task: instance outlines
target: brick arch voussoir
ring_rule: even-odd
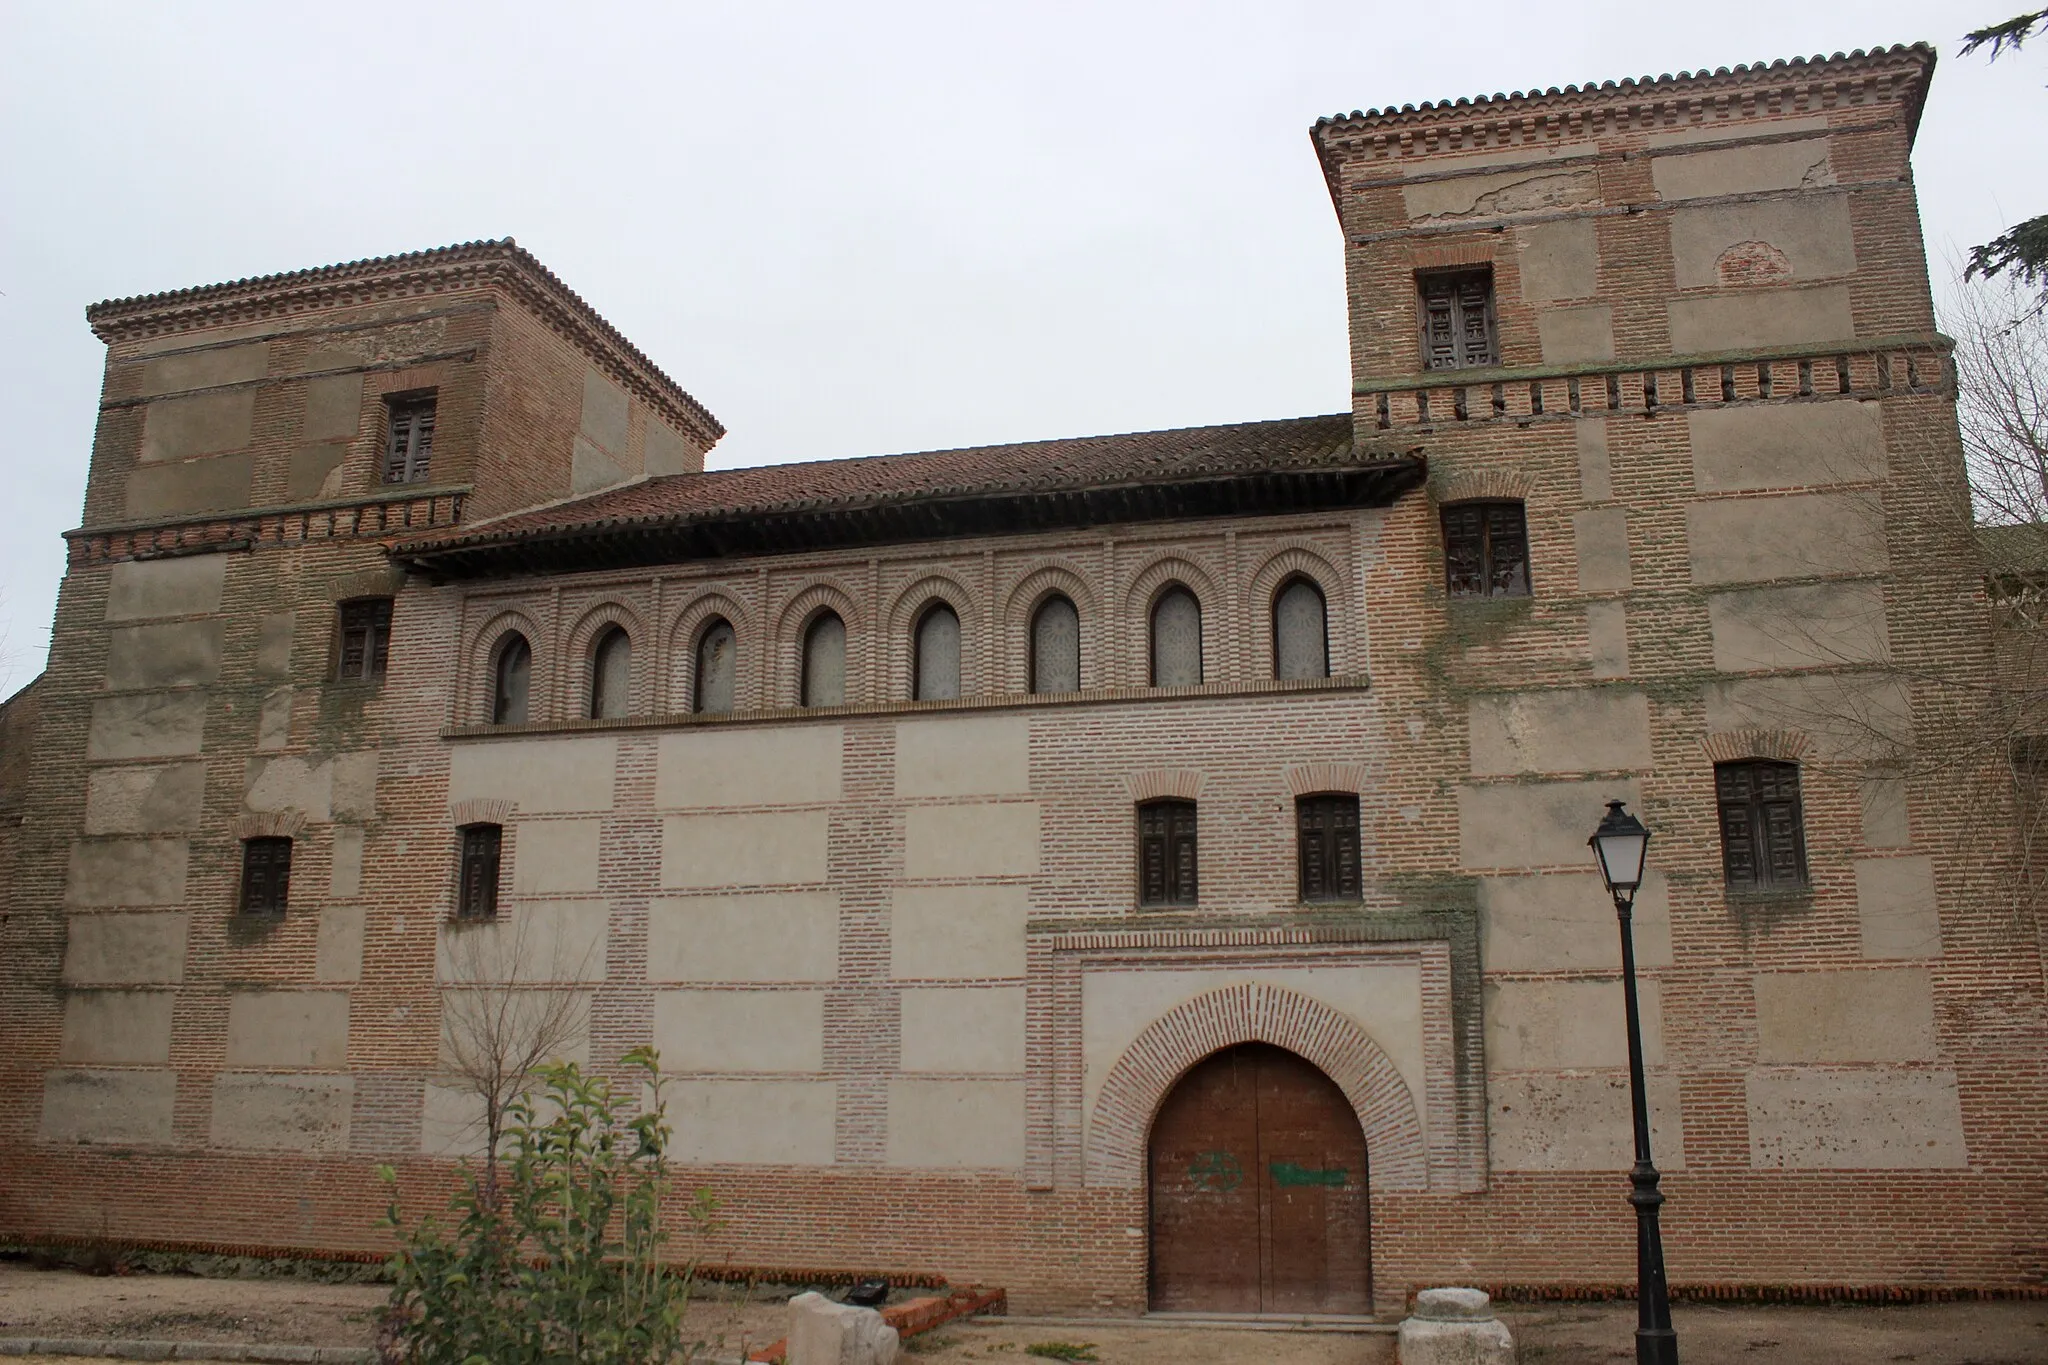
[[[464,653],[464,710],[481,722],[489,722],[499,653],[509,635],[516,633],[526,639],[530,652],[530,698],[544,696],[543,688],[552,674],[552,663],[547,638],[534,617],[517,608],[508,608],[494,614],[475,630]]]
[[[651,639],[636,611],[616,599],[605,599],[593,605],[579,617],[563,642],[561,664],[575,694],[568,700],[574,716],[586,715],[591,701],[593,656],[598,641],[612,626],[625,630],[631,649],[629,675],[629,713],[638,714],[648,708],[643,704],[651,669],[650,651]]]
[[[839,615],[846,629],[846,680],[848,701],[863,699],[867,641],[866,618],[859,608],[860,597],[847,585],[830,577],[813,577],[784,601],[772,617],[774,634],[769,644],[774,676],[761,680],[762,695],[775,699],[772,704],[793,706],[799,703],[804,632],[818,612],[827,608]]]
[[[723,620],[732,628],[738,648],[735,659],[735,702],[752,695],[748,690],[754,620],[740,599],[725,590],[713,588],[699,591],[669,616],[662,651],[662,667],[667,671],[667,710],[688,711],[694,703],[698,643],[712,621]]]
[[[1167,552],[1150,559],[1129,579],[1124,595],[1125,610],[1137,619],[1145,619],[1158,596],[1169,583],[1179,583],[1193,592],[1206,615],[1214,610],[1219,601],[1214,576],[1195,560],[1181,553]]]
[[[1359,1120],[1367,1143],[1369,1187],[1376,1191],[1426,1189],[1429,1181],[1421,1119],[1412,1093],[1386,1054],[1356,1022],[1307,995],[1267,983],[1241,983],[1212,991],[1182,1004],[1155,1021],[1127,1047],[1104,1081],[1088,1131],[1086,1177],[1088,1185],[1113,1188],[1143,1188],[1151,1122],[1174,1084],[1199,1061],[1225,1047],[1261,1041],[1292,1051],[1322,1070],[1343,1092]]]

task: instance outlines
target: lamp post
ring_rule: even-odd
[[[1658,1188],[1660,1176],[1652,1161],[1632,932],[1632,903],[1641,884],[1650,831],[1617,801],[1609,801],[1607,811],[1590,840],[1619,920],[1631,1089],[1634,1153],[1629,1200],[1637,1213],[1637,1270],[1639,1317],[1636,1339],[1638,1365],[1678,1365],[1677,1343],[1671,1321],[1658,1213],[1664,1198]]]

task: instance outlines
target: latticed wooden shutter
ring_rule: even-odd
[[[1197,877],[1196,805],[1189,801],[1155,801],[1139,807],[1140,843],[1140,902],[1149,905],[1179,905],[1196,903]]]
[[[491,919],[496,915],[503,829],[495,824],[466,826],[463,830],[459,907],[458,912],[463,918]]]
[[[339,609],[341,638],[338,675],[341,680],[373,680],[382,676],[386,670],[392,609],[392,599],[361,599],[343,603]]]
[[[432,396],[393,401],[389,408],[389,432],[384,483],[425,482],[429,476],[436,412],[436,399]]]
[[[287,908],[292,844],[289,838],[266,837],[245,840],[241,888],[241,909],[244,914],[283,914]]]
[[[1175,802],[1169,808],[1169,834],[1173,882],[1169,889],[1170,900],[1177,904],[1194,904],[1197,900],[1197,871],[1196,808],[1193,802]]]
[[[1459,502],[1443,509],[1442,520],[1448,596],[1526,596],[1531,592],[1525,506],[1519,502]]]
[[[1484,505],[1486,532],[1487,590],[1492,596],[1519,596],[1529,594],[1528,552],[1525,510],[1522,503],[1493,503]]]
[[[1480,504],[1460,504],[1445,508],[1442,517],[1446,566],[1446,592],[1453,596],[1478,596],[1485,594],[1487,578],[1485,560],[1485,523],[1484,506]]]
[[[1807,877],[1797,764],[1758,761],[1719,764],[1716,768],[1717,795],[1724,855],[1724,879],[1731,888],[1764,890],[1793,889],[1807,885]]]
[[[1481,270],[1425,275],[1419,281],[1422,314],[1424,369],[1434,370],[1489,366],[1498,363],[1493,316],[1491,270]]]
[[[1328,795],[1302,798],[1297,802],[1299,886],[1300,898],[1305,901],[1352,900],[1360,896],[1359,818],[1356,796]]]

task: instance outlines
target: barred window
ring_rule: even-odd
[[[1528,545],[1524,505],[1518,501],[1460,502],[1442,508],[1447,594],[1454,597],[1530,596],[1531,592]]]
[[[589,716],[597,719],[625,717],[630,711],[631,639],[624,629],[613,626],[602,633],[592,653],[589,699]]]
[[[1726,884],[1731,889],[1760,891],[1804,889],[1808,884],[1798,764],[1766,760],[1717,763],[1715,770]]]
[[[430,393],[393,396],[387,399],[387,442],[383,481],[387,484],[418,483],[428,481],[436,415],[436,394]]]
[[[1202,623],[1200,606],[1193,593],[1176,584],[1160,595],[1153,608],[1151,619],[1151,686],[1162,687],[1198,685],[1202,682]]]
[[[1322,794],[1297,799],[1299,898],[1303,901],[1355,901],[1361,898],[1359,802],[1356,794]]]
[[[950,605],[938,603],[929,607],[920,618],[915,631],[914,698],[918,700],[953,699],[961,695],[961,627],[958,615]]]
[[[1139,903],[1144,906],[1191,906],[1197,903],[1197,803],[1183,800],[1157,800],[1138,806],[1139,846]]]
[[[1315,583],[1303,578],[1295,578],[1276,595],[1273,608],[1273,645],[1274,677],[1281,679],[1306,679],[1327,677],[1329,673],[1325,599]]]
[[[704,629],[698,639],[692,709],[700,713],[727,713],[734,708],[736,636],[733,626],[721,618],[714,618]]]
[[[459,887],[456,914],[460,919],[492,919],[497,914],[502,843],[502,826],[495,824],[482,823],[463,826],[459,831],[461,840]]]
[[[387,666],[393,607],[392,598],[366,598],[341,602],[338,609],[339,639],[336,676],[341,681],[374,681],[384,676]]]
[[[1495,329],[1492,268],[1485,268],[1419,275],[1423,368],[1430,370],[1482,367],[1498,364],[1498,349]]]
[[[493,675],[492,721],[499,724],[525,724],[529,714],[528,699],[531,664],[531,648],[524,636],[515,632],[507,636],[499,645]]]
[[[1080,690],[1078,611],[1066,596],[1056,594],[1047,598],[1038,608],[1032,619],[1030,690],[1034,693],[1066,693]]]
[[[821,613],[812,621],[805,633],[800,696],[804,707],[840,706],[845,702],[845,678],[846,632],[843,620],[835,613],[828,610]]]
[[[258,837],[244,840],[240,892],[240,909],[242,914],[282,916],[287,910],[293,840],[287,837]]]

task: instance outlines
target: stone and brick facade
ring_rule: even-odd
[[[442,1065],[444,1011],[479,989],[574,1001],[577,1059],[604,1070],[635,1045],[659,1047],[684,1176],[728,1201],[716,1259],[765,1271],[874,1270],[1006,1285],[1017,1307],[1139,1312],[1147,1305],[1149,1125],[1178,1077],[1236,1043],[1286,1048],[1332,1080],[1366,1141],[1372,1302],[1436,1281],[1578,1289],[1632,1278],[1626,1074],[1614,919],[1584,844],[1608,797],[1626,798],[1656,832],[1637,928],[1673,1283],[2016,1290],[2042,1284],[2048,1019],[2034,906],[2013,900],[2006,789],[1973,753],[1992,645],[1980,567],[1966,529],[1939,515],[1964,482],[1944,340],[1936,333],[1908,158],[1934,55],[1919,47],[1323,119],[1312,134],[1344,234],[1353,357],[1352,413],[1227,427],[705,473],[717,421],[523,250],[498,241],[99,305],[88,316],[109,349],[101,422],[45,676],[6,713],[0,823],[0,1233],[339,1255],[376,1252],[380,1162],[424,1197],[474,1145],[474,1106]],[[1716,771],[1760,760],[1797,772],[1798,884],[1731,888]],[[1191,904],[1143,905],[1135,811],[1157,799],[1195,803],[1200,891]],[[1356,894],[1306,901],[1297,880],[1298,799],[1356,798]],[[1447,592],[1446,508],[1509,508],[1527,554],[1478,594]],[[1033,692],[1035,612],[1055,594],[1074,605],[1078,687]],[[290,904],[281,918],[240,912],[245,841],[290,840]],[[391,399],[434,398],[429,476],[386,484]],[[457,917],[461,830],[501,830],[495,916]],[[1176,590],[1200,604],[1190,684],[1162,686],[1156,606]],[[392,601],[383,676],[349,677],[340,603]],[[1279,595],[1305,582],[1323,605],[1320,668],[1281,664]],[[940,607],[957,620],[956,689],[919,699],[921,625]],[[831,705],[803,706],[812,627],[829,610],[844,626]],[[731,627],[730,706],[708,711],[700,646],[717,623]],[[1428,368],[1438,298],[1462,310],[1455,368]],[[531,651],[511,710],[500,677],[514,635]],[[600,700],[597,655],[618,630],[631,644]]]

